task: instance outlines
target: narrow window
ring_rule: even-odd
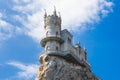
[[[56,46],[56,50],[58,50],[58,46]]]
[[[58,31],[56,31],[56,37],[58,35]]]
[[[71,40],[68,36],[68,42],[72,43],[71,42]]]

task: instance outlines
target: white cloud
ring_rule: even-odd
[[[29,64],[27,65],[19,62],[11,61],[13,62],[8,62],[7,64],[15,67],[19,69],[20,71],[17,72],[17,76],[16,74],[14,78],[16,78],[18,80],[30,80],[34,78],[35,78],[38,68],[38,65],[34,64]],[[13,76],[12,77],[13,79]]]
[[[13,0],[12,10],[16,11],[19,14],[13,15],[13,19],[14,19],[19,22],[24,26],[18,29],[22,29],[24,34],[29,36],[33,38],[34,40],[39,41],[44,35],[43,21],[44,9],[46,9],[48,14],[51,14],[53,10],[53,6],[55,5],[58,12],[59,11],[61,13],[62,19],[62,27],[63,29],[66,28],[70,30],[75,32],[76,31],[83,32],[84,30],[94,28],[92,27],[87,27],[86,24],[93,24],[99,22],[99,21],[101,18],[101,16],[106,16],[112,9],[113,3],[109,1],[105,0]]]
[[[3,42],[4,41],[12,37],[13,36],[13,32],[19,29],[17,28],[19,27],[15,27],[9,22],[4,19],[6,16],[2,13],[0,11],[0,47]],[[18,32],[17,31],[17,33],[18,33]]]
[[[22,33],[22,31],[20,27],[17,27],[6,21],[2,19],[0,19],[0,44],[1,46],[2,42],[12,37],[14,36],[12,35],[16,35],[17,32],[17,34]]]
[[[0,45],[6,40],[12,37],[13,37],[13,34],[14,36],[17,32],[17,34],[22,33],[22,32],[21,28],[12,24],[4,18],[8,16],[2,13],[0,13]]]
[[[112,7],[113,3],[105,0],[59,0],[61,1],[55,0],[28,0],[24,2],[23,1],[25,0],[22,0],[22,3],[25,3],[24,7],[21,3],[21,5],[18,5],[18,3],[15,5],[14,5],[13,9],[16,10],[22,14],[26,15],[22,17],[26,18],[28,20],[23,23],[24,25],[27,29],[27,34],[32,37],[32,38],[36,40],[40,40],[44,33],[43,27],[43,23],[44,7],[47,11],[49,15],[53,10],[53,6],[55,5],[57,9],[57,11],[60,11],[62,16],[62,27],[74,31],[88,29],[85,25],[86,24],[93,24],[99,21],[100,19],[100,14],[103,15],[107,15],[112,9]],[[24,21],[23,19],[22,23]]]
[[[12,25],[5,21],[1,19],[0,20],[0,39],[1,37],[0,42],[7,39],[11,37],[12,33],[12,28],[13,30]]]
[[[3,15],[0,11],[0,17],[1,19]]]

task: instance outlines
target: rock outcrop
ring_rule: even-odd
[[[82,66],[78,64],[72,63],[66,60],[61,57],[55,56],[43,55],[40,60],[41,64],[41,67],[40,65],[38,73],[36,79],[37,80],[100,80],[94,75],[93,74],[90,69],[91,68],[88,68],[84,66]]]

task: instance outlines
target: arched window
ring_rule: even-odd
[[[56,37],[58,35],[58,31],[56,31]]]
[[[68,42],[72,43],[71,42],[71,40],[68,36]]]
[[[58,46],[56,46],[56,50],[58,50]]]

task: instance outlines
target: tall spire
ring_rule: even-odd
[[[60,11],[59,13],[58,11],[59,17],[59,23],[61,27],[61,21],[62,23],[61,18]]]
[[[56,12],[56,7],[54,5],[54,15],[56,16],[57,15]]]
[[[80,48],[80,41],[78,41],[78,45]]]
[[[60,18],[61,18],[61,15],[59,11],[58,13]]]
[[[45,13],[44,16],[46,19],[47,16],[46,9],[44,9]]]

